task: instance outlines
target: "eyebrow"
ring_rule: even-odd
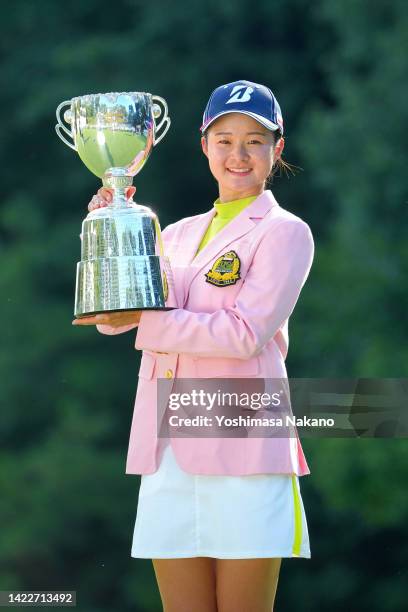
[[[250,132],[248,132],[247,135],[259,135],[266,136],[266,132],[254,131]],[[214,136],[225,135],[229,135],[233,134],[230,132],[218,132],[214,134],[216,135]]]

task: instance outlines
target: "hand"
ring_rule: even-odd
[[[91,211],[98,208],[102,207],[106,207],[112,201],[113,195],[113,189],[102,187],[98,191],[96,195],[94,195],[88,205],[88,210]],[[131,200],[136,191],[136,187],[132,186],[127,188],[126,193],[126,199]]]
[[[138,310],[136,311],[129,311],[109,312],[92,316],[83,317],[72,320],[72,325],[108,325],[112,327],[120,327],[132,324],[139,324],[141,315],[143,311]]]

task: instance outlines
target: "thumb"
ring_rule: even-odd
[[[127,199],[131,199],[135,193],[136,192],[136,188],[135,186],[131,186],[127,188],[126,193],[126,197]]]
[[[113,189],[103,187],[98,190],[98,195],[108,202],[111,202],[113,197]]]

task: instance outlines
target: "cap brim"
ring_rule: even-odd
[[[215,116],[211,118],[208,122],[202,125],[200,129],[202,133],[217,119],[222,116],[226,114],[233,113],[237,113],[244,114],[250,116],[263,125],[263,126],[272,131],[280,130],[281,132],[281,127],[273,122],[261,116],[251,112],[233,109],[225,111],[219,113]]]

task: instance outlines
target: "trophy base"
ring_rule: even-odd
[[[141,311],[145,310],[147,311],[151,310],[162,311],[167,311],[174,310],[177,306],[173,306],[169,307],[145,308],[134,308],[118,309],[99,311],[85,312],[81,314],[74,314],[78,319],[96,315],[109,313],[129,311]]]
[[[91,259],[78,262],[77,268],[75,306],[74,313],[76,317],[113,312],[135,310],[170,310],[177,307],[174,294],[174,286],[170,264],[168,257],[155,255],[141,255],[140,256],[116,257]]]

